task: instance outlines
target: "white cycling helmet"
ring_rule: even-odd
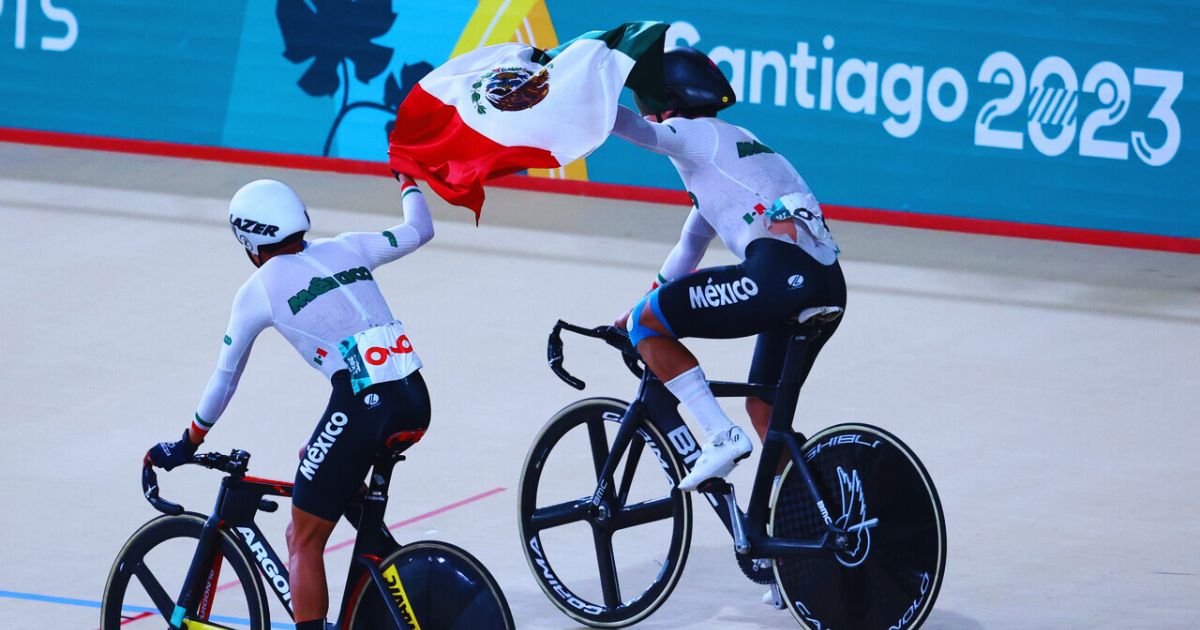
[[[292,235],[310,230],[310,221],[304,204],[294,190],[282,182],[268,179],[260,179],[245,185],[234,194],[229,205],[229,222],[234,235],[251,254],[258,255],[261,247],[277,244]]]

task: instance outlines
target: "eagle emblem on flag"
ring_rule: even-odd
[[[485,114],[487,109],[483,104],[484,96],[490,105],[499,111],[519,111],[528,109],[538,104],[548,95],[550,86],[550,77],[548,68],[544,67],[535,73],[523,67],[502,67],[487,72],[474,83],[472,97],[477,113]],[[480,93],[481,88],[484,92],[482,97]]]

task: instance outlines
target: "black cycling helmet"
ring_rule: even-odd
[[[674,110],[686,115],[711,115],[734,104],[736,100],[733,88],[716,64],[703,52],[691,47],[677,47],[666,51],[663,56],[665,93],[660,104],[653,103],[653,98],[640,98],[635,92],[635,102],[643,116]]]

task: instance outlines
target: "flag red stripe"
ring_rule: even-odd
[[[531,168],[556,168],[561,166],[549,151],[535,147],[502,145],[473,129],[463,121],[455,107],[446,104],[425,91],[418,83],[411,91],[398,111],[389,151],[389,163],[395,170],[426,180],[432,189],[448,202],[470,208],[478,216],[484,200],[483,181]],[[503,116],[504,112],[490,111],[484,115]]]

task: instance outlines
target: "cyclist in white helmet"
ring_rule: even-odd
[[[677,340],[684,337],[731,338],[759,335],[749,377],[750,383],[777,383],[788,343],[788,318],[812,306],[845,306],[846,288],[837,258],[839,251],[826,225],[819,204],[806,183],[789,162],[749,131],[716,118],[717,112],[734,104],[736,95],[723,74],[705,54],[693,48],[675,48],[664,53],[665,94],[639,95],[636,100],[642,115],[624,107],[619,108],[613,133],[624,140],[670,158],[695,204],[649,293],[616,323],[628,326],[634,344],[655,375],[659,377],[702,426],[708,439],[692,471],[680,481],[679,488],[691,491],[708,478],[723,477],[753,449],[745,433],[726,416],[714,398],[696,358]],[[737,265],[694,271],[715,235],[743,262]],[[770,397],[750,397],[745,406],[760,437],[765,436],[773,401]],[[833,323],[821,339],[811,343],[800,381],[806,377],[820,348],[837,326]]]
[[[277,329],[311,366],[330,379],[332,389],[327,408],[310,436],[296,473],[288,541],[293,612],[297,630],[323,630],[329,601],[322,553],[331,532],[388,436],[403,432],[409,445],[419,439],[430,422],[429,396],[419,371],[421,364],[401,323],[395,320],[371,273],[375,268],[414,251],[434,236],[432,221],[422,193],[411,178],[399,175],[404,222],[383,232],[345,233],[330,239],[304,240],[311,224],[304,204],[289,186],[274,180],[256,180],[239,189],[230,202],[229,225],[257,269],[237,292],[218,361],[191,424],[179,441],[159,443],[146,454],[155,465],[169,469],[189,461],[232,397],[256,336],[269,325]]]

